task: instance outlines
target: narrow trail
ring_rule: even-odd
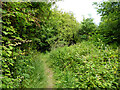
[[[54,83],[55,81],[53,77],[53,72],[51,68],[49,68],[49,63],[47,61],[49,55],[48,54],[38,53],[33,57],[34,62],[33,63],[35,69],[33,74],[32,74],[30,79],[29,80],[29,86],[27,83],[27,88],[54,88],[55,84]]]
[[[49,66],[47,62],[46,63],[47,59],[46,61],[46,55],[45,55],[42,60],[43,62],[45,75],[47,76],[47,84],[45,88],[53,88],[54,86],[53,71],[51,69],[50,67],[49,69]]]

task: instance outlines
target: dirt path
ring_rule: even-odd
[[[49,65],[47,65],[46,61],[46,57],[44,57],[43,61],[46,77],[47,75],[47,83],[46,88],[53,88],[54,86],[53,73],[51,69],[50,67],[49,69]]]

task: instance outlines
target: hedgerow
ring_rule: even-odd
[[[42,43],[42,42],[38,44],[38,40],[39,42],[41,38],[38,37],[38,33],[40,32],[40,21],[42,23],[44,23],[39,20],[42,20],[48,15],[41,16],[41,18],[42,19],[38,18],[37,14],[41,14],[45,13],[40,10],[45,10],[49,11],[51,5],[47,4],[44,2],[37,3],[35,2],[31,3],[33,2],[4,2],[0,3],[2,4],[2,47],[1,45],[2,53],[2,77],[1,75],[2,81],[2,88],[21,88],[25,87],[25,84],[22,83],[27,79],[30,78],[31,72],[32,74],[34,70],[34,66],[32,64],[32,57],[33,49],[36,50],[40,44],[44,44],[42,47],[46,46],[45,43],[44,42]],[[49,8],[44,8],[44,7],[48,7]],[[37,41],[35,40],[37,37]],[[39,32],[37,32],[38,30]]]

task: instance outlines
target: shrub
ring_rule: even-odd
[[[118,81],[117,83],[118,77],[116,77],[117,73],[118,63],[118,58],[117,51],[119,50],[114,50],[112,49],[107,46],[102,46],[100,47],[105,47],[100,49],[94,45],[90,42],[81,42],[83,43],[78,44],[68,47],[59,48],[53,51],[51,51],[50,56],[51,67],[53,67],[55,75],[55,77],[57,81],[56,85],[57,87],[68,88],[118,88]]]

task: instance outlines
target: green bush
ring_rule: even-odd
[[[2,88],[21,88],[25,87],[25,83],[24,85],[23,82],[28,83],[24,81],[27,79],[29,79],[31,74],[33,73],[34,69],[33,65],[32,64],[32,54],[26,55],[23,54],[25,53],[21,53],[21,54],[12,58],[7,57],[9,58],[7,58],[3,57],[2,60],[3,58],[2,63],[2,71],[3,69],[2,76]]]
[[[106,43],[110,44],[113,43],[117,43],[119,46],[120,42],[120,28],[119,30],[120,26],[120,17],[119,19],[120,15],[120,9],[119,11],[120,7],[120,2],[113,2],[105,1],[107,2],[95,3],[93,4],[97,6],[97,8],[96,6],[97,11],[100,15],[101,17],[101,21],[98,27],[97,32],[99,34],[103,37],[100,39]]]
[[[25,87],[25,84],[22,83],[24,83],[26,79],[30,78],[30,76],[33,70],[33,66],[31,61],[32,55],[31,56],[32,50],[33,49],[37,49],[42,48],[42,49],[48,46],[46,42],[45,41],[45,32],[42,36],[43,32],[40,32],[44,29],[42,28],[41,30],[41,26],[45,26],[43,24],[43,22],[48,20],[43,19],[49,15],[49,13],[51,5],[50,3],[48,4],[44,2],[22,2],[24,3],[18,2],[3,2],[2,5],[2,48],[1,46],[2,52],[2,77],[1,75],[2,81],[2,85],[0,88],[20,88]]]
[[[78,44],[68,47],[59,48],[55,50],[50,52],[50,58],[51,66],[54,70],[55,76],[57,83],[56,82],[56,87],[69,88],[118,88],[118,77],[115,75],[117,75],[118,65],[118,50],[114,50],[110,48],[107,46],[101,46],[101,48],[100,49],[94,45],[90,42],[83,42],[79,44]]]

